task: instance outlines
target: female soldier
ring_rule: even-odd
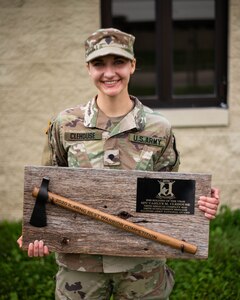
[[[134,73],[136,65],[133,49],[134,36],[110,27],[109,29],[101,29],[91,35],[85,42],[87,70],[98,91],[97,95],[84,106],[79,106],[62,111],[53,122],[48,132],[48,144],[45,153],[45,165],[77,167],[156,171],[177,171],[179,164],[179,156],[170,124],[165,118],[145,106],[135,97],[129,95],[128,88],[130,77]],[[164,259],[136,258],[78,254],[57,254],[56,259],[59,269],[56,279],[56,299],[102,299],[107,300],[112,293],[115,299],[167,299],[171,292],[174,282],[172,271],[168,268]],[[212,189],[212,197],[200,197],[199,207],[209,219],[214,218],[219,202],[217,189]],[[41,240],[29,244],[28,256],[41,256],[49,254],[48,248]],[[157,138],[158,143],[152,143],[152,137]],[[21,247],[21,237],[18,241]]]

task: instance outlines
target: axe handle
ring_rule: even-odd
[[[140,236],[172,247],[192,254],[195,254],[197,250],[197,246],[193,245],[169,236],[164,234],[159,233],[120,218],[103,212],[80,203],[64,197],[50,192],[48,192],[48,199],[50,202],[72,211],[74,211],[92,218],[103,222],[113,226],[135,234]],[[40,189],[36,187],[33,190],[32,195],[36,198]]]

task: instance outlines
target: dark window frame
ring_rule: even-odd
[[[156,14],[156,30],[158,38],[155,40],[161,42],[156,42],[156,50],[157,68],[158,72],[157,77],[157,97],[140,96],[139,99],[146,105],[154,108],[158,108],[162,107],[169,108],[210,107],[227,107],[227,53],[228,21],[228,0],[215,0],[215,11],[216,15],[215,22],[216,30],[215,49],[216,53],[215,60],[215,88],[216,86],[215,94],[211,95],[174,96],[172,94],[172,27],[172,1],[166,0],[155,0]],[[112,0],[101,0],[101,28],[113,27],[111,11],[112,13]],[[159,47],[159,43],[165,46],[163,47]]]

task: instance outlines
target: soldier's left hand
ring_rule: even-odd
[[[219,198],[219,189],[215,188],[212,188],[211,191],[211,197],[201,196],[199,198],[198,205],[200,210],[203,211],[205,216],[209,219],[214,219],[216,215],[219,203],[220,203]]]

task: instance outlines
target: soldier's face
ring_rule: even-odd
[[[131,61],[125,58],[119,56],[111,55],[100,57],[95,59],[88,64],[88,71],[93,81],[99,92],[111,97],[114,97],[123,92],[128,90],[128,85],[130,78],[131,74],[133,74],[135,70],[135,60]]]

